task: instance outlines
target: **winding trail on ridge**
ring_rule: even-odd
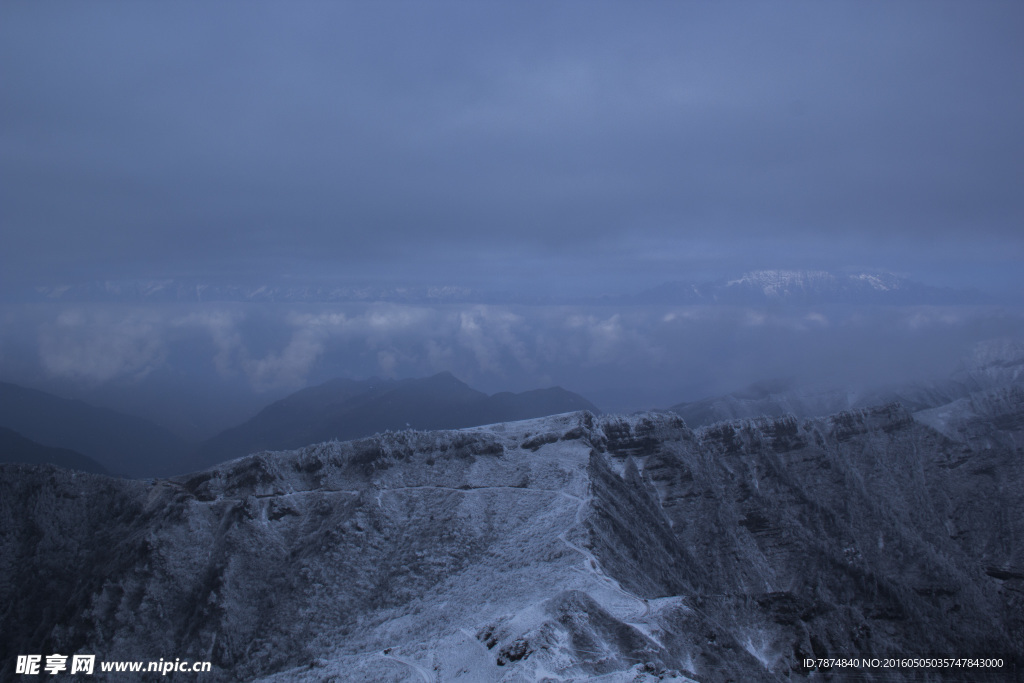
[[[557,537],[570,548],[583,555],[586,560],[585,571],[593,576],[613,590],[624,596],[641,604],[643,612],[630,618],[634,620],[641,620],[647,618],[650,614],[650,608],[649,601],[623,589],[616,580],[606,574],[601,567],[600,563],[591,551],[568,540],[566,536],[568,530],[560,533]],[[583,498],[569,494],[558,492],[567,497],[579,501],[574,524],[571,528],[582,527],[584,510],[589,505],[593,498],[589,493]]]
[[[380,654],[381,658],[390,659],[411,668],[418,673],[424,683],[432,683],[435,679],[433,675],[424,668],[413,662],[390,654],[385,651]]]

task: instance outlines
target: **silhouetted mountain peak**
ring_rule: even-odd
[[[12,430],[0,427],[0,462],[35,464],[50,464],[70,469],[100,474],[108,474],[107,470],[95,460],[73,450],[46,446],[29,439]]]
[[[708,282],[670,282],[643,292],[635,299],[653,303],[690,304],[696,305],[709,304],[743,305],[754,306],[769,304],[814,305],[831,304],[879,305],[948,304],[991,303],[991,298],[979,292],[930,286],[889,273],[863,273],[845,274],[814,270],[788,270],[777,269],[751,271],[737,278]]]
[[[600,411],[583,397],[557,387],[514,394],[505,392],[491,396],[476,390],[446,371],[429,377],[397,380],[335,380],[299,391],[265,408],[253,419],[219,434],[202,445],[191,468],[196,469],[259,451],[292,449],[320,441],[358,438],[389,430],[417,429],[421,430],[458,428],[539,417],[581,410]]]
[[[790,391],[795,387],[795,380],[792,378],[775,378],[756,382],[745,388],[732,393],[731,395],[739,399],[761,399],[766,398],[774,394],[778,394]]]
[[[5,427],[45,446],[72,450],[95,460],[112,473],[132,477],[163,475],[179,470],[183,457],[188,450],[188,444],[170,431],[143,418],[91,405],[79,400],[64,398],[11,383],[0,382],[0,427]]]
[[[426,378],[412,378],[399,381],[392,389],[393,392],[399,392],[411,395],[441,397],[457,400],[476,400],[487,396],[483,392],[479,392],[457,378],[450,371],[445,371]]]

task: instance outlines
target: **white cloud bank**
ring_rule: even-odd
[[[45,376],[76,382],[134,382],[160,375],[191,373],[200,381],[245,382],[251,391],[281,393],[339,376],[400,378],[427,375],[446,370],[484,391],[523,390],[556,384],[578,391],[605,408],[657,406],[738,388],[767,377],[790,376],[821,383],[888,381],[946,369],[976,341],[997,336],[1024,334],[1024,312],[1006,309],[925,307],[775,311],[742,308],[606,307],[471,305],[429,306],[379,303],[358,305],[312,306],[237,304],[199,304],[158,307],[45,305],[2,312],[8,324],[0,336],[2,378],[18,374],[12,364],[34,361]],[[31,349],[18,355],[18,345]]]

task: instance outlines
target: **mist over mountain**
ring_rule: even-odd
[[[891,385],[861,386],[857,388],[810,388],[798,386],[798,382],[791,378],[759,381],[744,389],[727,394],[673,405],[668,409],[684,418],[691,428],[734,419],[791,415],[802,418],[822,416],[853,408],[861,408],[895,401],[912,411],[919,411],[946,405],[981,392],[1024,383],[1024,344],[1017,340],[1003,338],[978,344],[958,362],[957,367],[945,378]]]
[[[1001,681],[1024,676],[1022,393],[1024,382],[1024,2],[489,2],[295,2],[0,3],[0,457],[106,469],[110,476],[45,464],[0,463],[0,680],[14,679],[18,656],[81,653],[108,659],[210,659],[209,681],[617,681]],[[809,658],[928,656],[996,656],[1004,667],[826,669]]]
[[[843,304],[854,305],[951,305],[995,303],[991,295],[976,291],[931,286],[889,273],[863,273],[845,274],[808,270],[758,270],[746,273],[738,278],[699,283],[693,282],[672,282],[647,290],[633,300],[662,304],[693,305],[757,305],[773,304],[806,305]]]
[[[82,401],[63,398],[44,392],[0,381],[0,426],[47,446],[75,451],[99,463],[112,474],[130,477],[150,476],[180,471],[179,466],[190,447],[188,443],[168,430],[142,418],[90,405]]]
[[[203,285],[176,281],[122,281],[46,289],[44,300],[0,304],[0,380],[143,416],[192,440],[206,439],[248,417],[269,402],[336,377],[402,379],[449,371],[486,393],[527,391],[541,385],[570,387],[606,410],[629,411],[703,400],[770,377],[793,377],[799,386],[831,386],[853,389],[937,378],[980,340],[1024,335],[1024,311],[1020,305],[884,274],[774,269],[646,291],[609,283],[610,295],[568,293],[556,288],[537,299],[533,293],[498,295],[483,287],[404,285],[334,285],[269,277],[264,283]]]
[[[216,302],[281,303],[339,302],[454,303],[474,302],[489,298],[503,298],[502,294],[456,285],[382,285],[370,284],[336,285],[320,283],[279,284],[265,283],[247,285],[163,279],[159,280],[111,280],[71,285],[39,285],[20,293],[19,297],[29,301],[66,302],[191,303]]]
[[[271,303],[327,303],[378,302],[439,305],[464,303],[521,304],[563,304],[599,301],[638,305],[733,305],[760,306],[768,304],[811,305],[841,304],[862,305],[981,305],[998,302],[994,295],[973,289],[934,286],[886,272],[837,273],[821,270],[760,269],[729,278],[671,281],[638,292],[604,291],[596,298],[573,292],[545,292],[504,290],[451,284],[334,284],[320,281],[277,283],[269,281],[243,285],[170,279],[154,280],[112,280],[74,284],[37,285],[20,293],[10,292],[8,298],[39,302],[142,303],[156,304],[220,302]]]
[[[337,439],[348,440],[390,430],[416,429],[420,430],[447,429],[511,421],[581,410],[600,411],[583,397],[557,387],[520,393],[503,392],[491,396],[473,389],[449,373],[441,373],[430,378],[398,380],[374,379],[359,381],[340,378],[299,391],[268,406],[247,422],[227,430],[203,443],[193,461],[193,468],[198,469],[263,450],[284,450],[297,448],[307,444]]]
[[[93,459],[69,449],[45,446],[22,436],[12,430],[0,427],[0,462],[34,464],[50,464],[69,469],[99,474],[108,474],[107,470]]]
[[[196,445],[145,419],[12,384],[0,382],[0,427],[23,431],[42,443],[36,444],[13,431],[3,445],[2,461],[48,463],[88,471],[134,477],[165,476],[196,470],[262,450],[283,450],[327,440],[352,439],[388,430],[454,428],[516,420],[582,410],[600,412],[593,404],[577,394],[555,387],[518,393],[502,392],[489,396],[470,387],[447,372],[428,378],[399,380],[377,379],[363,380],[337,379],[296,392],[262,409],[252,418]],[[48,450],[44,443],[57,447]]]
[[[1024,447],[1024,440],[1020,439],[1024,431],[1024,408],[1024,385],[1017,385],[976,392],[945,405],[919,411],[914,414],[916,420],[935,429],[953,440],[965,443],[994,442],[1020,452]]]
[[[856,403],[857,394],[849,390],[835,389],[803,390],[796,389],[792,380],[775,380],[755,383],[746,388],[720,396],[710,397],[697,401],[675,404],[667,409],[682,417],[686,423],[694,428],[728,420],[761,417],[781,417],[787,415],[802,417],[818,417],[849,409]]]
[[[1024,499],[1024,346],[1016,339],[997,339],[977,346],[943,380],[864,392],[806,392],[789,380],[763,381],[728,396],[675,408],[714,423],[694,429],[673,412],[595,416],[583,398],[558,388],[487,396],[445,372],[422,380],[335,380],[296,392],[205,444],[202,456],[225,461],[231,449],[256,453],[171,479],[129,480],[73,472],[49,465],[0,464],[0,552],[8,569],[0,573],[0,675],[9,675],[16,655],[29,649],[96,654],[99,660],[147,660],[166,652],[213,664],[213,681],[462,680],[759,681],[850,674],[886,681],[918,681],[921,668],[830,669],[807,661],[840,657],[976,657],[1001,661],[997,669],[928,669],[933,680],[1016,681],[1024,670],[1020,641],[1024,623]],[[913,408],[884,402],[819,417],[805,416],[838,401],[884,400],[901,395]],[[74,404],[15,386],[10,394],[55,406]],[[721,419],[724,412],[768,408],[786,415]],[[451,420],[493,424],[456,430],[437,427]],[[380,432],[350,441],[361,430]]]

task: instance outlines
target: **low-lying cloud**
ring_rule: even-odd
[[[66,310],[59,313],[53,322],[44,326],[39,332],[39,361],[45,371],[52,375],[93,382],[101,382],[126,377],[141,379],[163,362],[166,354],[166,322],[154,313],[136,313],[125,317],[108,311]]]
[[[335,377],[418,377],[448,371],[484,391],[524,390],[557,384],[583,394],[603,408],[616,410],[659,406],[733,390],[766,378],[788,376],[809,384],[876,384],[947,372],[974,342],[992,337],[1024,334],[1024,315],[1020,310],[991,307],[826,307],[778,311],[752,307],[423,305],[385,303],[332,305],[234,304],[220,303],[146,307],[99,305],[38,305],[6,310],[4,317],[20,324],[6,326],[0,347],[18,351],[4,356],[3,380],[40,380],[99,385],[116,382],[155,385],[169,377],[186,378],[199,390],[203,383],[233,384],[251,393],[273,397]]]

